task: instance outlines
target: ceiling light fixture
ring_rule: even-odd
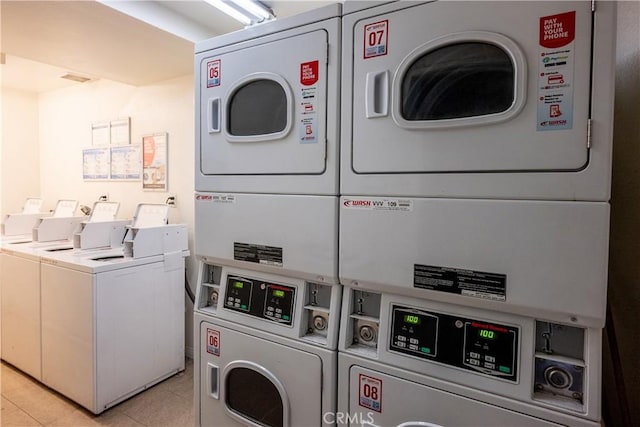
[[[247,26],[267,21],[275,18],[273,12],[262,4],[253,0],[231,0],[227,1],[219,0],[206,0],[204,1],[213,6]]]

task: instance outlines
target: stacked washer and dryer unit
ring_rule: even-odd
[[[340,279],[344,287],[338,367],[339,411],[374,425],[485,425],[598,425],[601,418],[601,346],[606,304],[615,37],[615,4],[608,2],[399,2],[371,7],[345,2],[343,23],[340,243]]]
[[[298,16],[257,26],[197,44],[195,57],[197,121],[196,138],[195,248],[200,263],[194,318],[196,425],[322,425],[324,413],[335,412],[337,397],[337,348],[342,290],[338,278],[338,237],[339,109],[341,5],[335,4]]]
[[[200,261],[194,328],[197,425],[228,423],[230,418],[249,425],[367,424],[372,425],[598,425],[600,418],[602,329],[605,321],[613,99],[615,4],[603,2],[467,2],[345,2],[342,20],[341,106],[337,106],[340,9],[330,8],[211,40],[197,46],[196,251]],[[340,200],[336,206],[337,164],[336,113],[341,109]],[[342,304],[336,369],[336,326]],[[339,280],[334,274],[338,239]]]

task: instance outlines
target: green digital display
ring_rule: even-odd
[[[281,290],[274,290],[273,292],[273,296],[279,298],[283,298],[285,295],[285,291]]]
[[[478,332],[479,337],[484,339],[491,340],[495,339],[496,338],[496,334],[494,331],[486,329],[479,329]]]
[[[420,317],[417,315],[406,314],[405,316],[404,314],[404,322],[412,325],[419,325],[420,323]]]
[[[244,283],[239,281],[235,281],[233,284],[234,287],[238,289],[242,289],[244,287]]]

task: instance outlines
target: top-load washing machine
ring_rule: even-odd
[[[73,245],[70,239],[84,217],[73,216],[78,204],[76,200],[58,200],[52,216],[37,216],[36,221],[28,221],[26,225],[33,226],[28,235],[2,243],[0,258],[1,267],[0,272],[1,315],[2,359],[12,364],[26,373],[39,380],[41,376],[41,334],[40,330],[41,306],[40,260],[45,250],[73,249]]]
[[[613,112],[615,4],[608,2],[436,2],[346,3],[343,24],[340,243],[340,274],[343,284],[381,289],[395,288],[398,293],[586,326],[603,327],[605,318]]]
[[[334,4],[296,16],[260,25],[198,43],[195,58],[197,119],[195,157],[195,190],[196,254],[216,263],[337,283],[337,251],[339,143],[340,4]]]

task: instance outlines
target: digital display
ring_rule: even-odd
[[[408,314],[404,315],[404,322],[413,325],[419,325],[420,323],[420,317],[417,315]]]
[[[239,281],[235,281],[233,284],[234,288],[241,289],[244,287],[244,283]]]
[[[284,298],[285,295],[285,291],[281,290],[274,290],[273,292],[273,296],[279,298]]]
[[[493,339],[497,338],[496,332],[486,329],[479,329],[478,332],[478,336],[481,338],[489,340],[493,340]]]

